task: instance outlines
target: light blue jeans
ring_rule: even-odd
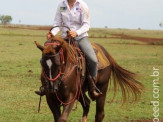
[[[84,38],[77,40],[76,41],[77,44],[81,50],[84,54],[86,59],[86,61],[88,68],[89,71],[91,76],[93,77],[97,77],[97,65],[98,61],[94,50],[93,49],[93,48],[89,40],[88,41],[88,37],[84,37]]]

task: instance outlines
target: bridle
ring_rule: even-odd
[[[51,55],[42,54],[47,57],[55,57],[59,55],[60,53],[60,57],[63,64],[65,63],[63,52],[63,48],[60,48],[59,52],[55,54]],[[45,46],[50,45],[60,46],[60,44],[55,42],[50,42],[52,43],[46,43]]]
[[[42,73],[45,78],[49,81],[53,82],[57,80],[61,75],[62,74],[63,74],[61,70],[61,66],[59,69],[59,73],[57,74],[55,78],[52,78],[48,77],[48,76],[45,71],[43,67],[42,72]],[[64,60],[63,48],[60,48],[59,52],[53,55],[48,55],[44,54],[42,55],[50,58],[55,57],[59,55],[60,55],[61,62],[64,64],[65,61]],[[60,44],[58,43],[52,42],[54,43],[48,43],[44,45],[46,46],[47,45],[51,45],[60,46]]]
[[[60,55],[61,62],[64,64],[65,63],[63,51],[63,48],[60,48],[59,52],[53,55],[49,55],[43,54],[45,56],[50,58],[55,57],[59,55]],[[49,76],[45,73],[44,68],[42,72],[44,77],[48,80],[52,82],[56,81],[61,75],[62,74],[63,74],[61,70],[61,67],[60,67],[58,75],[54,78],[52,78],[52,79],[48,77]],[[50,42],[52,43],[46,43],[45,46],[50,45],[60,46],[60,44],[55,42]],[[60,26],[55,26],[51,28],[50,31],[53,31],[51,30],[58,27],[62,27]],[[70,28],[66,26],[61,26],[67,28],[70,32]]]

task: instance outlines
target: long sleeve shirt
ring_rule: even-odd
[[[63,0],[63,1],[59,3],[55,17],[53,27],[56,26],[66,26],[70,28],[70,30],[74,31],[79,35],[74,39],[78,40],[84,37],[88,36],[87,30],[88,31],[90,27],[90,22],[89,9],[87,5],[84,1],[80,0],[76,0],[76,1],[71,9],[69,7],[67,0]],[[62,31],[62,37],[65,38],[66,38],[67,34],[67,28],[63,28],[57,27],[51,30],[51,31],[54,36],[60,31]]]

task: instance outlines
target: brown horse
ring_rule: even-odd
[[[86,122],[87,116],[89,111],[90,103],[89,99],[85,94],[88,89],[88,79],[86,76],[84,82],[80,82],[80,77],[77,65],[73,59],[72,55],[69,50],[69,46],[66,41],[59,37],[54,37],[51,43],[48,43],[44,46],[42,46],[36,42],[37,47],[42,51],[42,69],[41,80],[44,87],[46,91],[46,99],[49,106],[53,114],[55,122],[66,122],[69,114],[74,104],[75,100],[78,100],[81,104],[83,108],[83,115],[82,122]],[[123,102],[127,101],[131,94],[134,98],[135,102],[141,94],[143,89],[143,85],[134,78],[135,74],[125,69],[118,65],[108,52],[101,46],[97,44],[101,49],[109,61],[110,61],[110,65],[107,67],[98,71],[98,77],[96,85],[102,93],[102,95],[96,99],[96,111],[95,122],[102,122],[104,115],[104,108],[106,96],[107,91],[110,78],[112,73],[115,94],[119,85],[122,91]],[[63,109],[62,114],[60,108],[63,104]]]

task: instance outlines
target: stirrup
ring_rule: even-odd
[[[89,94],[90,98],[94,101],[96,99],[101,95],[102,95],[102,93],[97,87],[95,84],[95,78],[94,78],[91,76],[89,76],[89,81],[90,87],[89,85],[90,89]]]
[[[98,89],[96,85],[94,85],[96,91],[100,94],[102,94],[102,92]]]
[[[95,90],[88,92],[90,97],[92,100],[93,102],[95,100],[102,95],[102,92],[98,93],[99,92],[95,92],[97,91]]]
[[[36,94],[42,96],[46,95],[45,94],[45,90],[43,86],[41,86],[39,91],[35,91]]]

